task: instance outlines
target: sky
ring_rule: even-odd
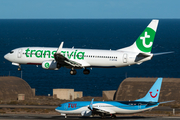
[[[147,19],[158,18],[179,19],[180,17],[180,0],[0,0],[0,19],[127,19],[125,18],[132,19]]]

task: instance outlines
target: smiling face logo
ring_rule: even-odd
[[[152,94],[152,92],[149,92],[151,97],[154,98],[159,94],[157,93],[156,93],[154,97]],[[157,91],[158,92],[158,88]]]

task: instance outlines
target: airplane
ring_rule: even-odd
[[[101,118],[105,118],[106,116],[110,116],[113,118],[117,117],[116,116],[116,114],[130,114],[144,111],[154,109],[152,108],[158,107],[159,104],[167,103],[169,102],[173,102],[174,100],[171,101],[159,102],[158,101],[159,96],[162,82],[163,78],[158,78],[154,84],[147,93],[144,97],[134,101],[94,101],[94,99],[91,100],[93,101],[85,101],[67,102],[62,104],[55,109],[57,112],[62,113],[60,114],[66,117],[64,118],[67,118],[67,114],[81,114],[81,116],[86,117],[97,115],[101,116]]]
[[[61,42],[59,48],[41,47],[23,47],[12,50],[12,51],[4,56],[4,58],[13,63],[11,64],[14,65],[19,66],[18,70],[21,70],[21,65],[23,64],[34,65],[42,65],[42,68],[50,70],[57,70],[62,67],[65,67],[71,69],[70,72],[71,75],[75,75],[77,73],[75,69],[84,69],[83,72],[85,74],[89,74],[90,70],[86,68],[94,68],[92,67],[101,68],[113,68],[129,66],[136,64],[140,64],[146,61],[151,60],[154,55],[158,55],[171,53],[173,52],[168,52],[153,54],[151,52],[152,47],[155,35],[159,20],[152,20],[150,23],[134,43],[133,45],[121,49],[115,50],[108,50],[86,49],[64,48],[63,47],[64,42]]]

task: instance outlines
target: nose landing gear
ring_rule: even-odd
[[[18,71],[21,71],[21,65],[19,65]]]

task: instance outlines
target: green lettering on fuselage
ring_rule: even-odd
[[[30,51],[29,48],[25,50],[26,52],[26,57],[29,57],[28,53],[27,55],[28,51]]]
[[[52,55],[51,58],[54,58],[54,53],[55,55],[56,51],[52,51]]]
[[[37,51],[35,50],[31,50],[30,58],[31,57],[32,57],[33,52]]]
[[[43,50],[37,50],[35,54],[36,57],[38,58],[42,58]]]
[[[44,59],[46,57],[46,53],[48,53],[47,56],[48,54],[48,58],[50,58],[50,51],[49,50],[45,50],[44,53]]]
[[[28,48],[24,51],[26,51],[26,57],[32,57],[34,53],[34,55],[35,57],[40,58],[54,58],[54,53],[55,55],[56,51],[44,50],[31,50]],[[69,52],[71,51],[61,51],[61,53],[63,56],[68,58],[69,59],[75,59],[84,60],[84,56],[85,52],[78,52],[78,50],[73,51]],[[29,54],[31,55],[28,55]],[[73,56],[75,57],[72,57]]]
[[[68,50],[67,52],[67,56],[70,60],[72,58],[70,57],[74,54],[73,53],[72,51],[70,55]]]
[[[85,52],[78,52],[77,57],[79,59],[84,59],[84,56]]]
[[[66,51],[61,51],[61,52],[65,58],[65,55]]]

